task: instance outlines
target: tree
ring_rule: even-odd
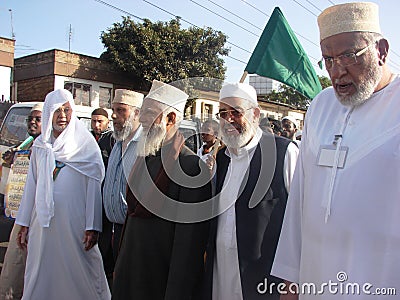
[[[129,72],[138,77],[150,81],[154,79],[169,82],[191,77],[210,77],[224,80],[226,69],[222,56],[228,55],[229,49],[224,47],[227,37],[221,32],[208,28],[191,27],[187,29],[181,29],[180,19],[176,18],[168,22],[159,21],[154,23],[145,18],[142,23],[136,23],[128,17],[123,17],[123,21],[119,23],[114,23],[112,27],[101,33],[101,40],[107,50],[100,57],[112,63],[122,70]]]
[[[278,91],[273,91],[265,97],[268,100],[291,105],[295,107],[303,109],[307,109],[310,103],[310,99],[308,99],[304,96],[292,88],[286,85],[282,84]],[[331,85],[330,79],[324,76],[318,76],[320,82],[323,89]]]

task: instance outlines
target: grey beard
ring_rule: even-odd
[[[132,125],[133,117],[132,119],[131,116],[125,122],[121,131],[114,130],[113,132],[113,136],[116,141],[124,141],[131,133],[133,129],[133,123]]]
[[[375,89],[382,77],[383,72],[381,68],[378,66],[378,62],[372,61],[371,64],[373,67],[371,68],[366,76],[365,80],[361,82],[357,88],[357,92],[350,96],[346,96],[338,95],[335,90],[336,95],[341,104],[345,106],[358,106],[366,102],[373,94]]]
[[[155,155],[157,152],[161,147],[166,134],[166,128],[165,124],[161,123],[162,124],[154,124],[152,125],[147,133],[145,132],[142,134],[139,140],[137,147],[139,156],[143,156],[145,157],[151,155]]]

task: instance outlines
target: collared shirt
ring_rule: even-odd
[[[106,215],[110,222],[122,224],[124,223],[127,211],[127,204],[125,199],[127,180],[137,156],[137,143],[142,131],[141,125],[137,130],[131,141],[129,142],[123,156],[122,153],[122,141],[118,141],[114,146],[110,154],[103,190],[103,202]]]
[[[243,300],[241,283],[239,266],[237,242],[236,227],[236,219],[235,203],[218,217],[218,222],[216,244],[216,255],[214,263],[213,290],[213,300],[223,299],[238,300]],[[221,204],[233,199],[237,199],[240,186],[243,180],[243,176],[249,167],[256,148],[262,136],[262,130],[258,128],[255,135],[249,143],[244,147],[237,149],[237,154],[230,153],[228,147],[225,153],[232,159],[228,167],[227,173],[220,196],[221,198]],[[283,175],[287,191],[289,191],[290,183],[295,168],[298,152],[298,148],[292,143],[290,143],[285,154]]]

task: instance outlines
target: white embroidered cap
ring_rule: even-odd
[[[115,95],[113,100],[112,103],[121,103],[140,108],[142,105],[144,95],[141,93],[130,90],[124,89],[116,89],[115,91]]]
[[[225,98],[235,97],[243,99],[248,101],[256,105],[258,105],[257,98],[257,94],[255,89],[251,85],[244,83],[228,83],[224,85],[223,85],[220,91],[219,98],[220,101]]]
[[[153,80],[151,88],[145,99],[147,98],[152,99],[159,102],[167,105],[174,108],[183,114],[186,103],[189,96],[183,91],[171,85],[162,82],[157,80]]]
[[[298,123],[296,119],[294,117],[290,116],[286,116],[280,121],[288,120],[292,122],[297,129],[298,127]]]
[[[36,104],[35,104],[30,111],[30,112],[34,111],[38,111],[42,112],[43,110],[43,108],[44,102],[40,102]]]
[[[379,21],[379,8],[376,3],[366,2],[358,2],[356,3],[346,3],[332,6],[326,9],[319,15],[317,20],[320,32],[320,41],[321,41],[328,37],[345,32],[357,32],[355,31],[368,32],[381,33]]]

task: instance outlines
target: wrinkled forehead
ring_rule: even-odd
[[[244,109],[249,108],[254,106],[254,104],[247,100],[237,97],[228,97],[220,100],[220,110],[239,109]]]

